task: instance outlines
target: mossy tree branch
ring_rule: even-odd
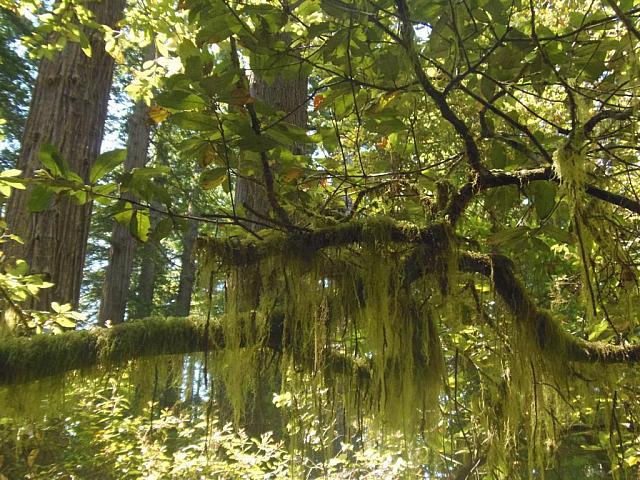
[[[31,337],[8,337],[0,339],[0,385],[13,385],[61,375],[76,370],[86,370],[123,364],[128,361],[151,356],[204,352],[215,353],[224,348],[225,344],[222,326],[216,323],[210,325],[207,332],[205,323],[192,318],[178,317],[151,318],[123,323],[110,328],[98,328],[90,330],[71,331],[58,335],[39,335]],[[338,374],[354,375],[362,382],[367,382],[371,375],[371,366],[361,360],[357,360],[340,352],[325,351],[323,362],[325,370]],[[273,327],[264,346],[278,352],[282,349],[283,324],[276,314],[272,323]]]
[[[62,374],[71,371],[118,364],[142,357],[166,354],[180,354],[205,351],[210,352],[219,351],[225,344],[222,326],[213,323],[207,332],[203,323],[186,318],[157,318],[123,323],[112,328],[68,332],[60,335],[43,335],[31,337],[7,337],[0,339],[0,385],[15,384]],[[262,241],[247,240],[235,242],[201,238],[200,248],[207,252],[221,255],[227,264],[242,267],[277,254],[296,255],[313,254],[324,248],[337,247],[358,243],[379,242],[413,244],[437,254],[449,248],[448,231],[445,225],[439,224],[424,228],[387,219],[377,219],[347,223],[308,232],[286,235],[275,234]],[[563,354],[568,361],[607,364],[640,362],[640,345],[612,345],[600,342],[589,342],[566,332],[547,310],[538,308],[515,274],[510,260],[503,256],[472,253],[458,253],[459,271],[480,274],[490,279],[496,291],[522,328],[535,339],[538,348],[544,353]],[[325,365],[331,366],[339,373],[348,371],[365,380],[368,375],[368,366],[355,364],[355,360],[333,352],[326,352]],[[277,351],[281,350],[286,339],[283,335],[281,322],[274,321],[272,330],[264,345]],[[425,265],[423,272],[429,271],[429,266]],[[422,257],[409,256],[417,261]]]
[[[208,237],[199,237],[197,245],[200,254],[210,258],[219,258],[225,265],[241,267],[256,263],[270,256],[282,254],[303,257],[310,257],[319,250],[331,247],[340,247],[356,243],[360,244],[382,242],[420,244],[435,248],[444,248],[448,243],[448,229],[446,225],[438,223],[426,228],[421,228],[413,224],[393,220],[386,217],[364,219],[309,231],[288,234],[272,232],[262,240],[233,238],[227,239]]]
[[[502,299],[510,311],[528,334],[532,335],[539,349],[550,354],[562,353],[570,361],[585,363],[633,363],[640,362],[640,345],[613,345],[601,342],[590,342],[575,336],[565,331],[551,313],[538,307],[528,294],[521,282],[515,275],[511,261],[506,257],[499,255],[483,255],[466,253],[459,256],[459,269],[466,272],[479,273],[491,280],[495,290]]]
[[[288,236],[277,234],[263,241],[247,240],[226,241],[217,239],[201,239],[200,247],[209,255],[216,255],[229,265],[240,267],[259,261],[271,255],[283,254],[300,256],[311,255],[321,249],[377,240],[399,243],[410,243],[421,246],[421,252],[430,251],[430,255],[410,255],[406,265],[408,281],[413,281],[431,269],[429,265],[419,266],[414,262],[427,261],[449,247],[449,230],[445,224],[436,224],[426,228],[387,219],[370,219]],[[631,363],[640,362],[640,346],[620,346],[597,342],[590,342],[565,332],[549,311],[538,308],[517,277],[509,259],[503,256],[468,253],[459,253],[459,269],[464,272],[478,273],[490,279],[497,293],[520,324],[535,336],[538,346],[542,351],[555,352],[564,352],[568,360],[591,363]]]
[[[214,351],[222,342],[221,327],[212,327],[206,336],[204,325],[187,318],[151,318],[143,321],[133,321],[116,325],[111,328],[98,328],[90,330],[71,331],[58,335],[39,335],[31,337],[6,337],[0,339],[0,384],[16,384],[66,373],[75,370],[120,364],[132,359],[163,354],[178,354],[203,351],[208,338],[208,351]]]

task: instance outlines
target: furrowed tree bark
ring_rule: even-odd
[[[78,43],[69,42],[65,49],[51,60],[45,59],[41,61],[35,88],[22,140],[22,146],[17,166],[27,178],[40,168],[39,151],[44,144],[53,144],[69,164],[70,168],[86,181],[90,168],[99,154],[112,79],[114,60],[104,51],[104,43],[97,31],[87,32],[92,48],[92,57],[86,57]],[[78,306],[85,251],[92,204],[78,205],[67,199],[57,199],[51,207],[40,213],[30,213],[28,209],[29,191],[15,191],[10,198],[7,209],[8,228],[24,240],[24,246],[13,241],[6,251],[9,258],[26,260],[34,273],[44,273],[56,286],[43,290],[38,298],[31,301],[27,307],[44,310],[49,308],[51,300]],[[96,22],[114,27],[125,7],[125,0],[105,0],[101,2],[88,2],[87,6],[95,14]]]
[[[198,223],[190,220],[183,232],[182,240],[181,267],[178,292],[176,303],[175,314],[178,316],[188,316],[190,312],[191,300],[196,271],[196,265],[193,257],[193,253],[198,233]],[[194,212],[193,206],[190,203],[189,210],[189,214],[193,216]]]
[[[113,324],[122,323],[124,319],[129,291],[129,287],[136,241],[127,227],[118,222],[114,221],[112,231],[109,260],[104,281],[98,323],[103,326],[108,319]],[[127,146],[127,156],[124,167],[126,172],[138,167],[143,167],[147,162],[147,154],[150,136],[149,109],[143,100],[136,104],[133,114],[129,120],[129,130]]]
[[[250,95],[273,108],[286,114],[286,121],[303,128],[307,127],[308,78],[301,74],[290,78],[279,75],[269,83],[259,73],[253,72],[250,88]],[[277,197],[276,184],[273,171],[277,166],[271,165],[266,152],[261,152],[262,170],[261,179],[238,178],[235,199],[236,204],[245,208],[247,218],[263,223],[273,218],[274,223],[287,225],[289,221],[286,213],[280,205]],[[271,389],[261,382],[257,382],[251,417],[247,419],[246,428],[249,434],[260,434],[270,429],[274,422],[268,419],[280,418],[280,412],[273,406]],[[259,266],[252,266],[253,271],[234,280],[228,278],[227,287],[234,290],[238,303],[238,310],[250,317],[260,299],[261,288],[256,279],[260,277]],[[246,106],[254,130],[258,135],[264,127],[251,104]],[[291,44],[291,37],[287,34],[275,34],[274,38]],[[250,224],[246,226],[255,232],[261,229],[260,225]],[[295,145],[294,153],[300,154],[303,147]]]
[[[307,127],[308,78],[301,75],[296,78],[285,78],[279,75],[271,84],[255,73],[251,79],[250,92],[251,96],[262,101],[272,107],[287,114],[286,121],[303,128]],[[265,186],[266,178],[259,179],[238,178],[235,198],[236,204],[247,208],[246,217],[264,223],[265,217],[269,217],[269,213],[273,213]],[[280,34],[275,37],[290,43],[289,35]],[[258,230],[263,227],[256,225],[248,225],[254,230]],[[297,146],[294,153],[301,153],[302,146]]]

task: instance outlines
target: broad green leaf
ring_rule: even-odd
[[[145,242],[148,240],[150,227],[151,227],[150,221],[149,214],[147,210],[140,210],[138,209],[133,212],[129,226],[130,233],[136,238],[141,241]]]
[[[133,214],[133,208],[130,202],[124,202],[119,205],[118,212],[114,213],[113,218],[119,223],[125,225],[129,225]]]
[[[489,162],[493,168],[499,169],[503,169],[507,164],[507,153],[504,147],[501,143],[497,141],[493,141],[489,153]]]
[[[553,183],[549,181],[533,181],[529,186],[529,191],[531,192],[537,216],[539,220],[543,220],[549,216],[555,207],[555,198],[557,191],[557,186]]]
[[[42,163],[53,176],[66,176],[68,171],[68,167],[66,163],[55,146],[50,144],[43,144],[39,153],[39,158]]]
[[[158,222],[150,236],[152,237],[154,241],[158,241],[170,235],[173,230],[174,226],[174,222],[172,218],[168,217]]]
[[[609,324],[606,319],[604,319],[595,325],[588,337],[589,341],[593,341],[597,340],[606,332],[609,327]]]
[[[102,153],[91,168],[89,176],[89,180],[92,185],[101,179],[125,161],[127,153],[126,149],[117,149],[108,152]]]
[[[50,205],[55,195],[55,194],[51,189],[46,186],[42,185],[36,185],[31,192],[27,205],[28,210],[33,213],[45,211]]]
[[[169,90],[171,91],[163,92],[156,97],[156,101],[159,106],[164,107],[170,110],[179,111],[199,110],[206,107],[206,101],[201,97],[191,92],[180,90]]]
[[[5,266],[6,272],[12,275],[16,276],[20,276],[28,274],[29,268],[28,263],[24,260],[18,259],[13,267],[9,266]]]
[[[206,131],[218,131],[219,127],[217,119],[215,117],[196,112],[181,112],[171,116],[171,121],[181,128],[188,130],[208,132]]]
[[[521,238],[525,236],[529,232],[529,228],[525,226],[517,226],[519,227],[510,228],[497,232],[491,235],[487,238],[487,242],[492,245],[503,245]]]
[[[8,170],[1,171],[0,174],[0,178],[2,178],[6,181],[8,177],[18,177],[22,172],[21,170],[15,169],[6,169]]]
[[[76,326],[76,322],[73,320],[67,317],[63,316],[60,316],[56,318],[56,323],[60,326],[64,328],[68,328],[68,329],[77,327]]]
[[[72,307],[70,304],[64,304],[62,305],[57,302],[53,302],[52,301],[51,306],[54,312],[59,313],[66,313],[70,311],[71,311]]]

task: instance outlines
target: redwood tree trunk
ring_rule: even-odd
[[[191,300],[196,269],[195,261],[192,257],[195,243],[198,233],[198,226],[196,221],[190,221],[183,233],[182,241],[181,268],[178,293],[177,297],[175,313],[178,316],[189,316],[190,310]],[[194,210],[190,204],[189,213],[193,214]]]
[[[302,128],[307,126],[308,77],[302,75],[293,79],[281,77],[276,78],[272,83],[268,83],[256,75],[251,79],[251,95],[272,107],[290,114],[286,120]],[[244,178],[238,178],[235,199],[237,205],[242,205],[247,208],[246,217],[250,220],[255,220],[263,223],[272,211],[264,185],[264,178],[254,181]],[[258,435],[272,428],[280,417],[280,413],[274,406],[271,398],[272,392],[270,388],[262,382],[256,382],[257,388],[253,401],[251,417],[246,419],[245,428],[250,435]],[[256,307],[261,293],[259,284],[251,280],[261,277],[257,271],[254,275],[248,274],[243,278],[238,278],[237,284],[228,280],[228,288],[235,289],[237,297],[242,302],[241,309],[245,311],[250,311]],[[279,34],[278,37],[286,41],[290,40],[287,34]],[[261,229],[260,225],[248,225],[252,230],[257,231]],[[294,153],[301,154],[303,146],[297,146]]]
[[[97,32],[87,32],[92,46],[92,57],[86,57],[78,43],[70,42],[65,49],[51,60],[44,59],[41,63],[22,140],[22,147],[17,166],[28,178],[40,167],[39,152],[43,144],[53,144],[68,162],[70,168],[86,180],[91,166],[99,153],[103,134],[114,62],[104,49],[104,43]],[[34,214],[27,211],[29,192],[15,191],[10,198],[7,209],[8,228],[24,240],[24,246],[13,242],[6,251],[10,258],[23,258],[30,264],[32,272],[45,274],[56,286],[45,290],[28,307],[39,309],[48,309],[52,300],[77,306],[79,297],[91,209],[91,204],[77,205],[67,199],[59,199],[46,211]],[[88,2],[88,7],[94,12],[96,21],[113,27],[122,14],[125,0],[104,0],[100,2]]]
[[[98,323],[103,326],[108,319],[113,325],[124,321],[136,241],[130,233],[128,227],[114,221],[112,232],[109,259],[104,281]],[[150,136],[149,109],[144,101],[140,101],[136,105],[129,122],[127,149],[127,156],[124,167],[126,171],[139,167],[143,167],[147,162],[147,154]]]

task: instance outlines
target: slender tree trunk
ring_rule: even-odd
[[[141,253],[141,266],[137,286],[137,293],[138,307],[133,314],[138,318],[144,318],[150,316],[153,306],[153,301],[157,272],[157,254],[156,249],[160,247],[151,241],[143,245]],[[152,227],[158,223],[159,219],[159,213],[152,209],[150,215],[150,219]]]
[[[125,312],[129,290],[130,279],[136,242],[126,226],[114,221],[112,232],[108,264],[104,281],[98,323],[103,326],[108,319],[114,324],[120,323],[124,321]],[[127,158],[125,162],[125,170],[129,172],[132,168],[143,167],[147,162],[147,155],[150,133],[150,125],[148,119],[148,108],[144,101],[140,101],[136,105],[132,116],[129,121],[129,128],[127,148]]]
[[[86,180],[91,166],[99,153],[102,140],[113,71],[113,59],[106,53],[99,32],[87,32],[92,48],[92,57],[87,57],[77,42],[70,42],[65,49],[51,60],[42,59],[22,140],[22,147],[17,166],[27,178],[41,167],[38,155],[43,144],[52,144],[57,148],[72,170]],[[51,300],[78,305],[91,208],[91,204],[77,205],[68,199],[59,199],[46,211],[34,214],[28,211],[29,192],[15,191],[9,200],[7,214],[9,229],[24,240],[24,246],[13,242],[7,250],[9,258],[23,258],[29,263],[33,272],[45,274],[56,286],[45,290],[28,307],[48,310]],[[88,2],[88,7],[94,12],[96,21],[113,27],[122,14],[125,0],[104,0],[100,2]]]
[[[183,233],[182,240],[181,269],[175,313],[178,316],[188,316],[190,312],[191,300],[196,269],[195,261],[192,257],[195,243],[198,233],[198,227],[197,222],[190,220]],[[193,214],[194,210],[192,205],[190,204],[188,213]]]

